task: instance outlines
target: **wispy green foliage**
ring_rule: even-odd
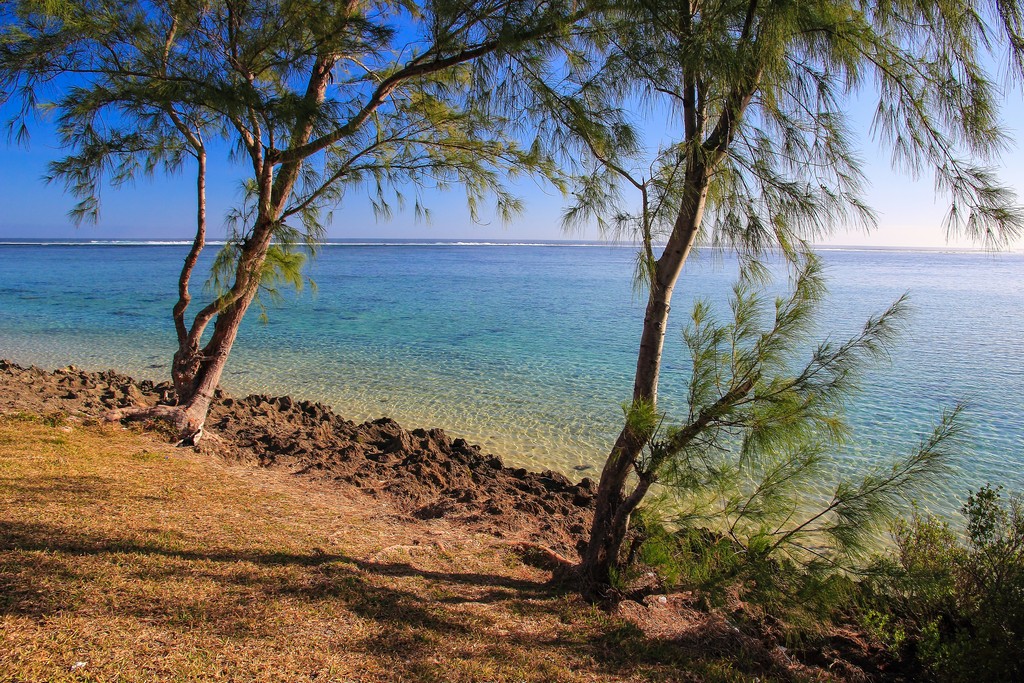
[[[1018,0],[905,2],[875,4],[818,2],[724,2],[706,3],[624,3],[611,16],[595,59],[574,66],[555,87],[538,77],[542,99],[563,127],[564,143],[583,164],[575,193],[578,201],[565,213],[568,226],[595,219],[607,228],[656,239],[671,234],[679,217],[694,208],[696,187],[704,185],[705,214],[698,237],[706,244],[737,249],[754,256],[769,249],[790,250],[801,240],[813,240],[846,223],[872,225],[874,214],[865,202],[862,145],[852,126],[851,114],[864,102],[874,102],[873,138],[892,155],[893,166],[915,178],[932,173],[937,192],[950,200],[947,229],[999,247],[1020,234],[1024,221],[1014,192],[993,172],[998,154],[1006,149],[1007,136],[998,114],[1003,92],[997,79],[1007,63],[1016,79],[1022,74],[1021,6]],[[631,126],[667,118],[670,126],[662,140],[645,141]]]
[[[767,331],[745,312],[759,307],[750,285],[768,274],[760,259],[775,251],[803,270],[803,247],[845,224],[871,225],[875,217],[863,198],[866,179],[851,115],[865,100],[876,104],[872,136],[893,155],[894,166],[914,177],[932,172],[937,191],[950,199],[948,230],[1002,247],[1024,230],[1024,212],[1012,190],[999,182],[992,169],[1005,145],[993,62],[1007,58],[1015,76],[1024,76],[1020,0],[937,0],[875,4],[825,1],[723,0],[684,2],[617,2],[591,40],[591,59],[567,63],[557,79],[549,72],[527,70],[521,86],[548,120],[543,130],[560,141],[576,174],[576,203],[564,214],[567,226],[595,220],[606,229],[634,236],[641,245],[635,268],[637,289],[648,293],[631,403],[657,406],[662,353],[675,287],[692,250],[704,246],[737,252],[746,271],[735,297],[733,326],[720,326],[703,307],[696,311],[690,338],[695,362],[691,422],[653,442],[626,422],[604,466],[593,527],[580,572],[596,585],[605,582],[628,528],[629,511],[641,500],[659,463],[731,435],[732,421],[749,421],[740,446],[745,463],[813,429],[837,439],[844,425],[828,416],[829,403],[848,389],[848,370],[885,343],[896,311],[873,322],[849,346],[821,347],[801,379],[773,378],[803,326],[813,273],[776,312],[775,327]],[[777,475],[787,482],[815,469],[824,445],[807,440],[791,450]],[[848,493],[858,504],[832,510],[829,532],[841,546],[853,543],[840,517],[863,519],[869,485],[862,496]],[[647,140],[639,131],[650,122],[665,134]],[[767,495],[746,505],[754,511],[771,500]],[[630,475],[637,475],[641,484],[629,491]]]
[[[261,267],[258,288],[253,300],[260,310],[260,321],[269,322],[269,312],[265,303],[280,304],[284,302],[284,289],[300,292],[308,285],[312,290],[316,291],[316,282],[304,274],[304,267],[310,252],[295,242],[282,242],[268,247],[265,259]],[[213,294],[215,300],[224,300],[224,295],[229,289],[238,268],[238,260],[242,253],[236,239],[232,239],[218,252],[211,267],[211,274],[207,284],[207,290]]]
[[[843,342],[827,340],[813,346],[808,337],[825,289],[818,259],[806,253],[789,294],[769,305],[749,282],[741,279],[731,297],[731,320],[718,322],[707,302],[697,302],[684,337],[692,361],[687,419],[654,435],[636,467],[640,479],[658,480],[671,500],[675,524],[711,528],[723,534],[745,552],[767,558],[794,560],[802,565],[846,566],[871,546],[901,508],[900,500],[907,500],[943,474],[959,443],[959,407],[946,414],[933,433],[909,454],[835,483],[836,456],[851,437],[843,407],[869,362],[885,356],[898,331],[907,306],[903,297],[880,315],[870,318],[859,334]],[[799,363],[800,349],[809,347],[807,359]]]
[[[254,165],[307,159],[295,195],[281,208],[279,219],[295,218],[305,233],[322,238],[324,210],[339,203],[347,190],[367,190],[382,216],[404,202],[402,187],[457,185],[465,190],[474,217],[481,201],[494,195],[499,212],[506,219],[516,212],[519,202],[504,189],[505,175],[525,169],[553,173],[553,165],[537,148],[523,149],[505,133],[505,120],[494,112],[468,106],[468,87],[474,72],[463,52],[479,51],[481,57],[522,46],[532,34],[541,34],[566,14],[560,7],[537,13],[531,3],[497,2],[466,8],[439,2],[420,6],[386,3],[358,7],[348,2],[290,2],[283,3],[119,2],[16,3],[0,38],[0,80],[8,97],[25,105],[10,122],[12,131],[22,131],[45,93],[57,95],[45,108],[56,110],[62,142],[73,153],[52,167],[52,177],[66,182],[69,191],[83,199],[74,217],[95,220],[101,187],[107,179],[116,184],[155,169],[159,161],[177,167],[182,144],[168,113],[172,108],[199,128],[211,126],[235,145],[237,160]],[[305,92],[310,69],[327,67],[333,71],[324,99],[312,103]],[[309,134],[299,145],[293,134],[308,126]]]

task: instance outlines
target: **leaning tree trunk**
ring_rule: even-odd
[[[266,161],[259,179],[259,214],[251,235],[242,243],[233,286],[223,299],[223,305],[213,304],[216,318],[211,339],[197,355],[196,350],[206,323],[196,322],[185,344],[180,344],[174,360],[174,372],[181,372],[181,377],[175,380],[180,414],[178,424],[184,442],[196,443],[201,435],[213,398],[242,321],[260,286],[263,266],[278,223],[300,173],[303,161],[299,159],[281,164],[275,176],[271,161]],[[313,107],[323,102],[335,57],[326,56],[316,59],[305,98]],[[291,140],[292,148],[308,142],[313,129],[312,118],[307,117],[297,125]]]
[[[627,485],[634,467],[651,435],[636,433],[627,421],[615,443],[602,471],[595,503],[595,511],[589,540],[578,569],[584,592],[595,599],[605,598],[610,588],[613,570],[618,564],[619,553],[628,530],[630,516],[653,481],[648,478],[640,481],[636,489],[627,494]],[[662,255],[658,260],[651,280],[637,362],[633,394],[633,405],[643,403],[656,406],[659,376],[672,295],[683,266],[693,247],[702,219],[706,199],[708,179],[704,170],[688,173],[688,196],[692,199],[684,203]]]
[[[277,226],[302,168],[303,157],[280,163],[276,175],[273,170],[277,161],[264,157],[258,142],[252,142],[251,152],[256,163],[259,190],[258,215],[251,234],[242,242],[234,282],[230,290],[198,313],[190,330],[184,326],[184,312],[189,302],[188,281],[204,243],[206,214],[205,197],[206,156],[201,144],[197,145],[199,165],[198,185],[198,232],[179,279],[179,300],[173,310],[179,343],[172,362],[172,377],[177,396],[177,405],[125,409],[108,413],[107,420],[154,417],[171,421],[178,430],[181,445],[196,444],[200,439],[211,404],[243,318],[259,289],[266,257]],[[305,97],[311,111],[323,103],[337,55],[321,55],[313,66]],[[300,147],[308,142],[313,131],[314,117],[309,113],[296,122],[290,141],[290,148]],[[201,338],[207,325],[215,315],[214,330],[208,343],[200,349]]]
[[[199,346],[204,324],[190,332],[185,322],[185,313],[191,301],[190,281],[199,257],[205,246],[206,232],[206,180],[207,156],[202,141],[175,118],[176,122],[195,148],[197,163],[197,229],[192,245],[181,270],[178,284],[179,298],[172,310],[172,316],[175,326],[178,343],[178,348],[173,356],[171,374],[176,396],[180,398],[190,396],[194,391],[194,385],[200,371],[202,356]]]
[[[241,251],[232,288],[200,313],[192,329],[175,354],[172,372],[177,396],[176,406],[133,407],[112,411],[105,416],[107,420],[159,418],[171,422],[178,432],[179,445],[194,445],[199,442],[212,401],[244,316],[255,297],[260,283],[260,275],[273,234],[273,220],[260,220],[251,238],[246,241]],[[208,320],[215,316],[211,340],[199,350],[198,343]]]
[[[196,372],[181,387],[177,405],[180,415],[177,425],[182,439],[193,443],[197,442],[201,434],[214,396],[243,319],[257,293],[266,256],[273,237],[274,219],[265,218],[258,220],[251,236],[244,242],[240,252],[233,287],[223,297],[223,305],[218,307],[212,335],[209,341],[200,351]],[[192,334],[192,343],[198,342],[198,335]],[[193,333],[202,331],[193,329]]]
[[[250,237],[243,243],[230,298],[224,307],[218,310],[212,337],[202,350],[198,349],[203,326],[197,325],[186,338],[179,337],[179,347],[174,357],[172,371],[179,406],[183,412],[182,431],[191,434],[200,434],[211,403],[243,318],[257,292],[266,255],[274,235],[274,227],[280,219],[303,164],[300,158],[280,164],[279,172],[274,176],[272,160],[266,159],[259,177],[260,191],[260,215]],[[304,98],[311,108],[323,103],[333,67],[337,60],[336,55],[320,55],[314,63]],[[313,131],[313,116],[307,115],[297,122],[290,140],[290,147],[294,149],[308,142]],[[200,223],[205,225],[205,202],[200,205]],[[200,195],[202,198],[205,181],[201,179]]]
[[[201,433],[214,396],[238,332],[242,320],[255,294],[255,287],[252,292],[244,294],[241,298],[218,315],[210,341],[203,349],[197,372],[187,386],[188,394],[179,395],[178,407],[182,414],[178,427],[181,433],[181,438],[196,443]]]
[[[672,294],[677,280],[694,244],[702,223],[711,176],[725,158],[743,115],[759,87],[764,68],[753,63],[754,70],[747,79],[740,79],[729,94],[713,128],[701,144],[707,111],[698,107],[702,88],[694,74],[686,74],[683,102],[686,142],[691,146],[683,179],[681,204],[666,247],[654,267],[638,357],[633,394],[633,404],[646,404],[656,409],[658,381]],[[627,420],[602,471],[590,539],[578,569],[584,592],[600,597],[611,585],[612,569],[618,566],[618,555],[628,530],[629,517],[657,476],[657,472],[638,472],[640,480],[631,493],[627,494],[628,479],[651,435],[633,433]],[[751,3],[740,38],[745,43],[750,40],[757,4]]]
[[[647,443],[648,435],[637,433],[627,421],[617,439],[601,473],[589,541],[581,561],[580,572],[586,592],[597,598],[603,598],[611,584],[612,570],[616,566],[620,550],[628,529],[629,515],[639,501],[632,502],[627,494],[627,483],[637,461]],[[657,282],[652,283],[643,326],[633,393],[633,403],[645,402],[656,403],[658,379],[674,279],[666,289]],[[686,255],[680,254],[680,267]]]

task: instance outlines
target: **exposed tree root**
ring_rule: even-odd
[[[139,421],[150,419],[156,419],[166,421],[173,425],[179,433],[179,440],[175,445],[179,447],[197,447],[204,434],[203,425],[197,428],[191,428],[188,423],[188,419],[185,410],[177,406],[158,405],[154,406],[131,406],[109,411],[104,416],[104,420],[108,422]]]
[[[534,543],[522,541],[516,541],[509,544],[512,549],[516,552],[524,563],[538,568],[552,571],[556,578],[568,574],[576,567],[576,563],[545,546]]]
[[[104,415],[104,420],[108,422],[119,422],[124,420],[133,421],[139,421],[147,419],[161,419],[170,422],[177,427],[183,427],[186,419],[183,409],[177,406],[158,405],[154,406],[132,406],[111,410]]]

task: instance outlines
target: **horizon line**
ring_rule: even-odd
[[[588,246],[630,247],[638,245],[637,241],[624,239],[600,239],[545,238],[511,239],[472,237],[329,237],[315,244],[327,246],[333,244],[395,246],[568,246]],[[140,245],[169,246],[192,244],[192,239],[183,237],[68,237],[46,236],[0,236],[0,245],[35,244],[45,246],[39,243],[63,244],[68,246],[109,245],[135,243]],[[982,246],[893,244],[887,245],[841,244],[835,243],[816,243],[811,245],[815,250],[870,251],[916,251],[982,253],[1013,253],[1024,252],[1023,247],[992,248]],[[207,245],[223,245],[227,240],[207,240]],[[654,246],[663,247],[663,242]]]

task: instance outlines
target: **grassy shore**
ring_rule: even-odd
[[[631,605],[612,616],[547,583],[550,574],[525,564],[506,542],[435,520],[417,520],[364,493],[173,448],[150,434],[22,413],[0,416],[0,681],[249,681],[521,681],[772,680],[774,667],[756,647],[748,652],[721,618],[686,610],[676,599]],[[775,672],[781,680],[801,675],[784,667]],[[671,611],[671,619],[658,620],[658,610]]]

